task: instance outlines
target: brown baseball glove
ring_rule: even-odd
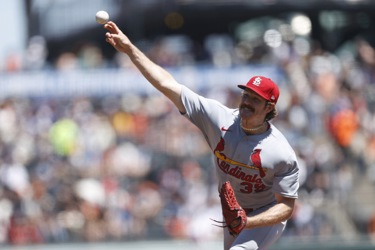
[[[247,218],[245,210],[238,203],[236,198],[232,187],[229,180],[222,185],[220,192],[220,196],[223,214],[225,222],[230,234],[234,236],[238,235],[244,228],[246,224]]]

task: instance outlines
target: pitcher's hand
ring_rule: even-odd
[[[131,47],[131,43],[129,39],[118,27],[114,22],[110,21],[104,25],[104,28],[108,30],[109,31],[105,34],[106,38],[106,41],[113,46],[116,50],[120,52],[127,53]]]

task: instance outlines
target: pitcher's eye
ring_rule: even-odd
[[[245,93],[242,93],[241,97],[244,98],[250,98],[249,94]]]

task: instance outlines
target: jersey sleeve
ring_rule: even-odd
[[[182,114],[201,130],[206,139],[210,146],[212,146],[212,141],[217,142],[217,137],[220,137],[220,131],[219,126],[229,119],[231,119],[229,115],[227,115],[231,113],[230,109],[226,107],[219,102],[215,100],[203,97],[194,92],[187,87],[183,86],[181,95],[181,99],[183,103],[186,110],[186,114]]]
[[[293,158],[286,162],[281,163],[278,167],[279,170],[275,172],[273,187],[274,192],[286,197],[294,198],[298,198],[298,193],[299,183],[298,179],[299,171],[298,164],[297,160],[293,157],[290,158]]]

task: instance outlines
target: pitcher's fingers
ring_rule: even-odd
[[[113,21],[109,21],[107,24],[113,28],[116,32],[114,33],[121,33],[121,31],[118,27]]]
[[[106,37],[111,39],[115,40],[119,39],[117,40],[121,40],[121,35],[117,34],[110,34],[106,35]]]
[[[104,28],[111,32],[111,33],[115,33],[116,31],[116,30],[113,25],[114,23],[110,21],[111,22],[107,22],[104,26]]]
[[[110,21],[104,25],[104,29],[105,28],[112,33],[118,33],[122,32],[120,30],[114,22]]]
[[[106,38],[106,43],[107,41],[110,45],[115,46],[116,45],[115,41],[111,38]]]
[[[118,34],[114,34],[112,33],[108,32],[105,34],[106,38],[114,40],[116,39],[120,39],[121,37],[122,36]]]

